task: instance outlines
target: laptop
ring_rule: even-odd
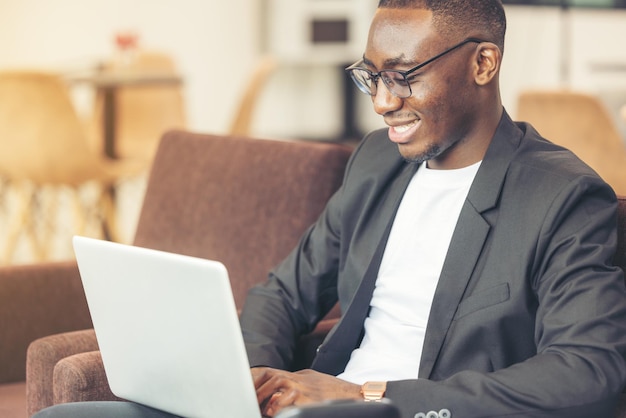
[[[188,417],[204,417],[261,418],[258,405],[227,271],[223,263],[84,237],[76,236],[73,240],[75,254],[110,388],[116,396],[177,415]]]

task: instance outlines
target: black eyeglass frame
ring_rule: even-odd
[[[361,66],[365,60],[362,59],[351,65],[345,69],[350,75],[357,86],[362,92],[371,96],[376,96],[378,78],[381,78],[390,93],[399,98],[409,98],[412,94],[411,83],[408,81],[407,76],[431,63],[447,54],[468,43],[482,43],[488,41],[477,38],[466,38],[466,39],[431,58],[406,71],[394,70],[387,70],[383,69],[378,72],[373,72]],[[382,73],[391,73],[402,75],[404,84],[408,89],[408,95],[401,95],[393,91],[393,85],[387,84],[393,81],[388,77],[381,77]],[[358,80],[354,74],[354,70],[363,71],[369,74],[372,82],[370,87]]]

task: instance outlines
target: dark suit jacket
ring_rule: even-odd
[[[613,191],[597,175],[570,152],[541,138],[529,124],[513,123],[505,112],[470,190],[457,223],[432,304],[419,371],[415,380],[388,382],[387,396],[399,406],[404,417],[413,417],[415,413],[448,409],[454,417],[518,416],[609,417],[616,398],[626,380],[626,295],[622,271],[610,263],[616,247],[616,200]],[[312,368],[335,375],[343,370],[353,349],[358,346],[382,254],[401,197],[417,167],[403,160],[383,129],[366,136],[348,163],[343,185],[288,258],[272,272],[267,283],[250,291],[241,320],[251,364],[288,369],[297,337],[311,330],[338,299],[344,316],[322,345]]]

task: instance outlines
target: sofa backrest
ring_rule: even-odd
[[[296,244],[305,229],[315,221],[328,200],[341,184],[344,169],[353,148],[335,143],[283,141],[228,137],[172,130],[164,135],[156,154],[138,223],[134,244],[140,246],[222,261],[228,269],[237,306],[240,308],[250,287],[265,280],[270,269],[287,255]]]

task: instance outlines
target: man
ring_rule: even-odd
[[[613,192],[598,176],[571,153],[541,138],[529,124],[512,122],[501,105],[498,82],[505,32],[505,15],[499,0],[382,0],[373,19],[363,59],[348,69],[360,89],[371,95],[375,110],[390,127],[367,136],[357,148],[347,168],[343,185],[289,257],[272,272],[267,283],[251,290],[240,319],[259,401],[265,415],[274,416],[286,407],[336,399],[389,398],[405,416],[478,417],[610,417],[626,378],[626,297],[622,272],[610,264],[616,246],[616,200]],[[321,346],[310,371],[288,372],[297,338],[311,330],[338,301],[343,317]],[[139,408],[127,414],[149,414]]]
[[[497,0],[381,0],[372,23],[363,59],[348,69],[361,90],[371,95],[374,108],[390,128],[367,135],[348,164],[343,186],[291,255],[271,273],[268,283],[251,291],[240,319],[252,367],[255,380],[258,398],[266,414],[272,416],[285,407],[338,398],[362,398],[361,384],[377,381],[378,393],[392,400],[406,417],[437,410],[461,417],[514,416],[611,417],[616,397],[625,382],[626,317],[623,276],[610,262],[615,249],[615,198],[609,187],[571,153],[542,139],[527,123],[514,124],[501,106],[498,82],[505,32],[504,10]],[[321,346],[311,369],[293,374],[280,369],[288,369],[297,337],[311,330],[338,300],[344,316]]]

